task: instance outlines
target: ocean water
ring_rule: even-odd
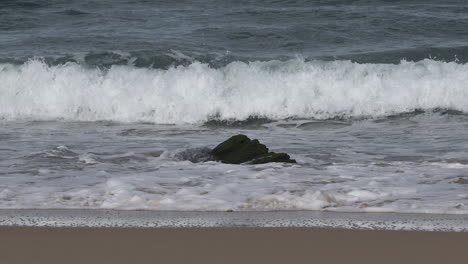
[[[78,1],[0,1],[0,209],[57,208],[198,211],[246,211],[309,210],[355,212],[398,212],[468,214],[468,1],[234,1]],[[241,133],[258,139],[272,150],[290,153],[298,164],[229,165],[216,162],[191,163],[182,153],[195,153],[205,147],[212,148],[229,137]]]

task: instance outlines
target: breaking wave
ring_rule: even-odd
[[[409,111],[442,108],[468,112],[468,64],[436,61],[427,59],[417,62],[402,61],[398,64],[361,64],[348,61],[305,61],[297,59],[288,61],[246,62],[233,62],[223,67],[214,68],[207,64],[195,61],[188,65],[161,69],[140,68],[126,65],[115,65],[107,69],[91,68],[74,63],[50,66],[40,60],[31,60],[21,65],[0,64],[0,118],[7,120],[52,120],[56,119],[82,121],[112,120],[121,122],[188,123],[202,123],[213,119],[226,120],[244,120],[254,115],[270,119],[299,118],[325,119],[337,116],[348,117],[370,117],[390,115]]]

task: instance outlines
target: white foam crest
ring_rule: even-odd
[[[337,115],[358,116],[377,116],[398,113],[417,109],[448,108],[468,112],[468,65],[427,60],[416,62],[403,61],[399,64],[359,64],[348,61],[323,62],[319,61],[306,62],[299,60],[243,63],[234,62],[220,69],[211,68],[206,64],[195,62],[190,65],[171,68],[167,70],[140,68],[129,66],[114,66],[108,70],[90,69],[74,63],[50,67],[38,60],[32,60],[20,66],[0,63],[0,117],[7,120],[28,119],[57,119],[91,121],[100,120],[109,120],[125,122],[145,121],[159,123],[196,123],[203,122],[215,116],[221,119],[245,119],[251,116],[261,116],[273,119],[281,119],[290,117],[311,118],[327,118]]]

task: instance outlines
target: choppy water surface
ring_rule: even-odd
[[[330,0],[308,1],[301,0],[283,1],[268,0],[254,1],[230,1],[204,0],[195,2],[187,1],[135,1],[121,0],[85,1],[43,0],[36,1],[20,0],[8,0],[0,2],[0,60],[20,63],[34,56],[44,57],[55,63],[76,61],[93,65],[108,66],[118,64],[133,64],[146,67],[167,67],[175,63],[189,63],[193,58],[216,65],[238,60],[249,61],[257,59],[264,60],[301,57],[308,58],[349,58],[363,62],[398,62],[403,58],[410,60],[420,60],[426,58],[437,58],[452,61],[456,59],[465,63],[468,59],[468,5],[465,0],[436,1],[432,0],[390,1],[343,1]]]
[[[466,213],[468,195],[466,191],[468,161],[466,153],[468,138],[468,118],[464,115],[435,114],[404,115],[388,118],[357,121],[326,121],[292,120],[258,124],[244,124],[239,127],[179,126],[144,124],[123,124],[104,122],[27,122],[3,124],[1,138],[1,207],[6,208],[102,208],[176,210],[281,210],[301,209],[353,211],[384,211],[450,213]],[[195,163],[178,159],[177,153],[190,148],[213,146],[235,133],[243,133],[260,139],[274,150],[290,152],[299,164],[230,165],[213,162]]]
[[[0,208],[94,208],[172,210],[312,210],[389,212],[468,213],[468,4],[464,1],[251,1],[231,3],[205,0],[192,3],[181,1],[79,1],[42,0],[38,1],[1,1],[0,6]],[[192,163],[177,153],[202,147],[214,147],[228,137],[240,133],[259,139],[273,150],[290,153],[298,164],[230,165],[214,162]]]

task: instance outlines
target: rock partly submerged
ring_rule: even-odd
[[[240,134],[240,135],[233,136],[220,144],[211,151],[210,155],[214,160],[230,164],[239,164],[243,163],[252,164],[261,164],[273,162],[296,163],[295,159],[291,159],[289,155],[285,153],[281,153],[269,152],[269,149],[265,145],[260,143],[257,139],[251,139],[244,135]]]
[[[289,155],[285,153],[281,153],[269,152],[269,149],[265,145],[260,143],[257,139],[251,139],[244,135],[240,134],[232,137],[228,139],[212,149],[205,147],[189,149],[183,151],[176,154],[175,157],[180,160],[187,160],[195,163],[211,161],[217,161],[229,164],[261,164],[274,162],[291,163],[296,163],[295,159],[291,159]]]

